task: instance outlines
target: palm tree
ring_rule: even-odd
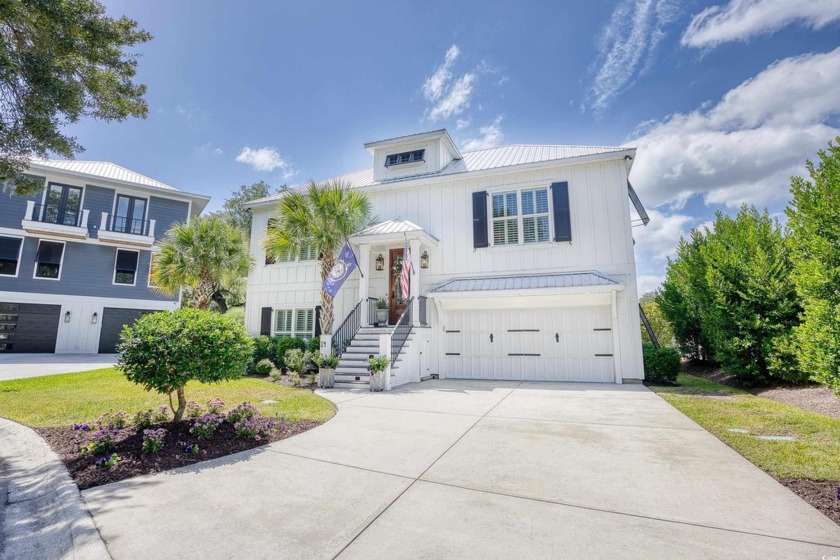
[[[253,265],[243,231],[216,216],[197,217],[186,224],[176,224],[168,230],[160,246],[160,251],[154,256],[150,283],[161,292],[171,295],[175,294],[183,287],[191,288],[195,306],[205,310],[211,302],[215,293],[233,287],[250,272]]]
[[[290,252],[294,254],[311,247],[320,258],[322,287],[321,292],[321,333],[331,333],[333,322],[333,300],[323,289],[323,284],[334,264],[337,255],[351,235],[361,230],[371,222],[371,205],[365,193],[352,189],[350,184],[339,180],[319,184],[311,180],[306,188],[290,191],[280,200],[276,214],[272,219],[264,244],[268,255],[277,259]]]

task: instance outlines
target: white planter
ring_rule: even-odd
[[[334,388],[335,373],[335,369],[320,368],[318,375],[318,388]]]
[[[374,374],[372,373],[370,377],[370,391],[383,391],[385,388],[385,372],[379,372]]]
[[[375,314],[375,323],[378,325],[387,325],[388,319],[388,309],[378,309],[377,307]]]

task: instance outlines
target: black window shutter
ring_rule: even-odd
[[[489,246],[488,239],[487,202],[487,195],[486,191],[472,193],[473,217],[473,226],[474,248],[484,248]]]
[[[318,338],[322,334],[320,322],[321,310],[321,306],[316,306],[314,312],[314,336]]]
[[[61,259],[64,247],[64,244],[55,242],[41,241],[38,248],[37,255],[37,262],[41,264],[47,264],[58,265],[61,263]]]
[[[0,237],[0,259],[17,261],[22,241],[20,238]]]
[[[560,182],[551,184],[554,219],[554,242],[572,241],[570,214],[570,210],[568,186],[568,182]]]
[[[261,318],[260,335],[271,336],[271,331],[272,307],[265,307],[261,309]]]

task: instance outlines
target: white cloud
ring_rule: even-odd
[[[637,294],[640,296],[653,291],[660,287],[660,285],[664,282],[665,278],[664,274],[662,275],[655,275],[641,274],[636,277],[637,283]]]
[[[476,78],[476,74],[469,72],[457,79],[447,92],[432,108],[429,113],[429,119],[434,120],[445,119],[463,112],[470,104],[470,100]]]
[[[175,107],[176,113],[189,120],[207,120],[207,113],[197,105],[194,103],[189,103],[187,104],[180,104]]]
[[[457,45],[452,45],[448,50],[445,56],[445,60],[424,83],[422,88],[425,98],[430,101],[435,101],[441,97],[448,84],[452,77],[451,68],[457,58],[460,54],[460,50]]]
[[[202,152],[211,153],[215,155],[223,155],[223,150],[212,143],[208,142],[208,143],[196,147],[197,150]]]
[[[504,137],[501,127],[501,123],[504,116],[500,114],[495,118],[493,122],[485,126],[479,128],[479,136],[468,140],[463,143],[462,148],[465,151],[474,151],[494,147],[500,145]]]
[[[591,108],[597,113],[604,111],[621,92],[632,86],[637,76],[646,73],[652,65],[659,44],[665,36],[665,27],[675,19],[677,14],[677,4],[672,0],[624,0],[614,10],[610,20],[601,33],[598,47],[599,53],[594,80],[582,109]]]
[[[673,256],[678,242],[681,237],[687,237],[691,229],[697,225],[698,219],[684,214],[675,214],[667,215],[655,208],[647,211],[651,220],[648,225],[634,228],[633,233],[637,249],[641,251],[647,251],[655,261],[664,261],[666,257]]]
[[[252,149],[246,145],[235,159],[238,162],[247,164],[252,166],[255,170],[271,172],[278,168],[284,170],[284,178],[287,178],[285,174],[290,172],[288,164],[280,155],[276,149],[272,147],[265,147],[257,149]]]
[[[693,17],[681,39],[681,45],[693,47],[714,47],[720,44],[733,41],[746,41],[755,36],[772,33],[786,26],[798,23],[813,29],[819,29],[833,22],[840,21],[840,3],[836,0],[808,0],[804,1],[786,0],[732,0],[725,6],[718,5],[709,7]]]
[[[460,130],[469,126],[472,120],[468,119],[457,119],[456,122],[456,130]]]
[[[811,54],[777,61],[757,75],[731,90],[716,104],[705,104],[691,113],[676,113],[656,123],[643,123],[642,135],[629,143],[638,147],[638,154],[632,174],[633,183],[646,203],[655,206],[669,202],[678,205],[693,194],[704,193],[706,202],[736,207],[744,202],[761,204],[786,198],[791,175],[804,173],[804,160],[811,157],[831,139],[840,135],[835,119],[840,113],[840,52],[839,48],[829,53]]]

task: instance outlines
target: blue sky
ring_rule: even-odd
[[[653,288],[663,279],[665,260],[682,234],[709,221],[716,210],[731,212],[746,201],[779,213],[786,201],[789,175],[803,173],[805,160],[840,132],[840,0],[719,0],[715,2],[660,0],[529,2],[352,2],[188,2],[107,0],[109,15],[128,15],[155,37],[140,48],[139,81],[148,85],[149,118],[118,123],[82,122],[69,129],[87,149],[78,159],[110,160],[177,187],[214,196],[213,211],[235,187],[263,179],[274,185],[324,178],[370,165],[363,142],[446,126],[462,150],[511,143],[635,145],[639,150],[631,179],[654,219],[648,227],[635,229],[641,292]]]

